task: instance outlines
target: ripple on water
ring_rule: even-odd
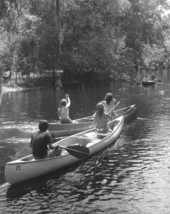
[[[36,179],[13,187],[7,185],[1,188],[0,201],[0,213],[4,214],[19,213],[63,213],[67,214],[84,213],[90,213],[101,214],[99,213],[116,214],[148,214],[152,213],[157,214],[168,214],[170,211],[170,205],[169,201],[170,195],[170,129],[170,113],[169,102],[163,103],[160,97],[154,94],[153,90],[133,88],[133,92],[128,89],[126,95],[128,94],[128,101],[122,100],[122,105],[127,105],[126,101],[130,103],[137,103],[138,113],[138,119],[125,126],[120,137],[114,146],[75,166]],[[6,111],[6,104],[3,104],[3,114],[1,118],[3,124],[0,128],[1,139],[0,144],[1,160],[4,160],[1,164],[0,172],[3,172],[5,162],[10,158],[14,159],[28,152],[27,148],[29,136],[37,127],[37,122],[41,116],[50,119],[55,118],[56,106],[56,95],[53,91],[50,98],[49,91],[44,90],[43,92],[21,94],[20,101],[16,103],[12,101],[18,99],[17,95],[6,97],[7,102],[16,106],[13,108],[8,108],[9,114]],[[89,96],[83,96],[83,105],[85,97],[88,104],[85,108],[90,110],[89,103],[92,103],[90,107],[95,106],[95,100],[102,98]],[[124,96],[125,91],[118,90],[118,97]],[[75,96],[81,100],[76,90]],[[32,104],[27,107],[27,100]],[[142,90],[141,95],[139,98],[139,90]],[[77,108],[73,115],[77,115]],[[103,94],[103,88],[100,93],[95,94]],[[90,111],[86,111],[87,115],[91,113]],[[130,98],[135,92],[135,97]],[[41,103],[41,108],[36,103]],[[14,122],[16,117],[19,122]],[[90,94],[94,93],[93,89]],[[49,106],[52,101],[54,102]]]

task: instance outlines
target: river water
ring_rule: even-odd
[[[1,98],[0,113],[0,192],[0,214],[23,213],[33,213],[37,214],[42,213],[62,213],[66,214],[89,213],[98,214],[102,213],[111,214],[170,214],[170,205],[169,201],[170,197],[170,85],[165,82],[161,82],[152,87],[145,87],[132,83],[116,83],[112,82],[106,85],[85,86],[72,88],[63,88],[59,91],[55,91],[51,89],[39,89],[10,92],[5,92]],[[136,103],[138,111],[137,118],[128,124],[125,124],[120,136],[114,145],[89,159],[66,169],[15,185],[11,185],[6,182],[4,176],[4,170],[6,162],[28,155],[31,151],[29,145],[30,137],[31,133],[37,130],[38,122],[42,118],[53,121],[58,119],[57,110],[60,99],[63,98],[64,94],[69,93],[71,100],[70,115],[72,119],[90,115],[94,112],[96,103],[104,98],[106,92],[112,92],[117,100],[120,100],[119,108]]]

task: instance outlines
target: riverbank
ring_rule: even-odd
[[[1,90],[2,88],[2,93],[16,91],[25,90],[41,88],[47,88],[52,87],[52,78],[48,77],[33,77],[35,78],[31,78],[27,79],[23,78],[19,80],[9,79],[8,81],[4,81],[3,80]]]
[[[7,81],[3,81],[2,86],[2,91],[3,93],[8,92],[13,92],[23,90],[35,89],[52,88],[58,89],[62,87],[67,88],[67,89],[70,88],[80,87],[84,84],[98,84],[102,85],[109,82],[114,81],[118,81],[129,82],[129,81],[131,78],[127,76],[123,78],[117,79],[112,78],[108,77],[104,76],[106,77],[95,76],[93,75],[88,77],[88,78],[76,80],[66,78],[60,79],[62,78],[57,78],[54,84],[53,77],[51,76],[43,75],[41,76],[33,76],[29,78],[25,78],[23,77],[19,79],[8,79]]]
[[[20,91],[25,89],[21,87],[14,87],[2,86],[2,93],[11,92]]]

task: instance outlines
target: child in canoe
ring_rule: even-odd
[[[49,126],[48,121],[44,120],[41,120],[39,123],[39,131],[35,133],[31,136],[31,140],[30,145],[32,148],[32,153],[35,159],[39,159],[51,157],[60,155],[61,151],[61,149],[59,146],[55,147],[52,144],[52,137],[49,131],[48,132],[48,128]]]
[[[99,133],[106,133],[110,131],[107,124],[111,118],[111,116],[109,114],[105,113],[104,108],[104,104],[101,102],[99,102],[96,106],[96,111],[94,115],[93,114],[94,119],[94,123],[96,127],[96,131]]]
[[[69,114],[69,110],[71,103],[68,93],[67,95],[66,93],[65,98],[66,99],[62,99],[60,102],[60,106],[58,110],[58,114],[62,124],[71,123],[72,123],[74,122],[70,119]]]

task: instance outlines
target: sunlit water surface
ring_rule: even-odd
[[[0,214],[21,213],[58,213],[71,214],[75,213],[112,214],[170,214],[170,107],[170,85],[166,84],[161,84],[154,87],[143,88],[141,85],[131,84],[116,84],[112,83],[107,86],[96,86],[68,89],[63,89],[59,92],[51,89],[39,90],[33,90],[5,93],[2,97],[0,109],[0,176]],[[29,145],[30,137],[31,133],[37,130],[38,121],[42,118],[52,121],[58,119],[56,111],[59,101],[66,92],[70,94],[72,105],[71,103],[70,114],[72,118],[76,118],[90,115],[94,112],[96,103],[101,100],[107,91],[111,91],[117,99],[121,101],[119,108],[136,103],[138,111],[137,118],[130,123],[125,125],[119,138],[112,146],[87,160],[63,170],[46,175],[12,186],[5,182],[4,174],[5,162],[25,156],[31,152]]]

